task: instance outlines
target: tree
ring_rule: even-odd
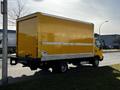
[[[14,3],[15,1],[15,6],[13,7],[9,7],[8,14],[9,19],[9,23],[11,23],[15,24],[16,20],[17,19],[27,14],[28,14],[28,10],[26,8],[26,4],[25,0],[15,0]]]

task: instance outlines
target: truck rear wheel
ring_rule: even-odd
[[[99,65],[99,60],[100,59],[96,58],[92,61],[92,66],[94,67],[98,67]]]
[[[68,70],[68,66],[67,63],[61,63],[60,66],[60,72],[64,73],[65,72]]]
[[[31,65],[30,66],[31,71],[32,70],[36,70],[37,68],[37,66]]]
[[[58,72],[63,73],[67,71],[68,70],[68,66],[66,62],[62,62],[60,63],[56,63],[52,69],[53,69],[53,72]]]
[[[29,66],[31,70],[36,70],[38,68],[37,63],[33,62],[29,62],[28,65]]]

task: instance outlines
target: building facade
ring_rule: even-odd
[[[8,53],[15,52],[16,44],[16,31],[14,30],[8,30]],[[2,38],[3,34],[3,30],[1,28],[0,31],[0,53],[2,53],[2,41],[3,39]]]
[[[95,37],[100,39],[101,42],[104,49],[108,49],[106,48],[111,49],[120,49],[120,35],[116,34],[112,35],[101,35],[100,38],[98,34],[95,34]]]

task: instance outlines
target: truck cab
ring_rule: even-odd
[[[99,39],[95,39],[95,43],[94,52],[94,56],[93,60],[90,61],[90,62],[93,66],[94,67],[98,67],[99,65],[99,61],[102,61],[104,57],[103,55],[101,42],[100,41]]]
[[[102,45],[99,39],[95,39],[95,56],[98,56],[101,62],[103,59],[103,54],[102,49]]]

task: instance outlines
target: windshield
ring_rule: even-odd
[[[97,39],[96,38],[95,43],[96,47],[100,48],[101,46],[101,44],[99,40]]]

